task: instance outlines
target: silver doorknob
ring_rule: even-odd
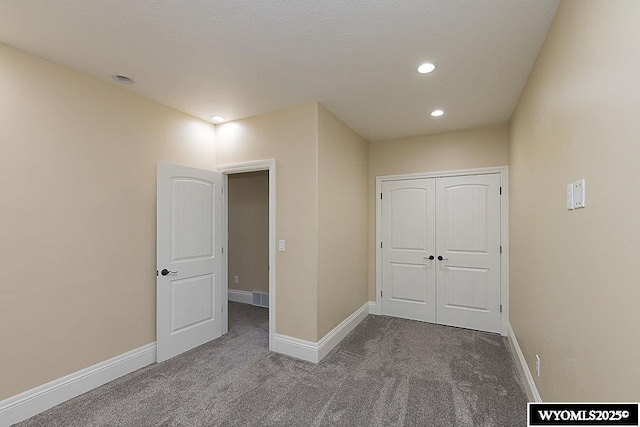
[[[177,274],[177,271],[170,271],[166,269],[164,269],[161,271],[161,275],[164,276],[165,276],[171,273],[172,274]]]

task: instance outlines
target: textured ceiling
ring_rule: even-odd
[[[317,100],[370,141],[469,128],[507,121],[510,117],[557,8],[557,0],[226,0],[1,0],[0,5],[0,41],[114,84],[110,76],[119,72],[135,79],[137,84],[122,88],[206,120],[216,113],[233,120]],[[425,60],[439,65],[434,73],[422,76],[414,71]],[[447,112],[442,118],[430,118],[429,111],[440,107]]]

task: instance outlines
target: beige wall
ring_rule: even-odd
[[[316,179],[317,103],[312,103],[301,106],[216,126],[216,156],[218,164],[225,164],[276,158],[276,238],[286,240],[286,252],[276,252],[276,332],[297,338],[314,341],[317,334],[317,202]]]
[[[369,146],[368,212],[369,230],[369,275],[369,299],[375,302],[376,276],[376,237],[375,232],[376,176],[477,168],[508,165],[508,157],[509,129],[507,124],[482,128],[388,141],[372,142]]]
[[[276,333],[315,342],[367,301],[366,217],[368,145],[363,139],[318,103],[312,103],[298,107],[224,124],[217,127],[216,152],[218,165],[274,158],[277,164],[276,183],[277,214],[276,238],[286,240],[286,252],[276,252]]]
[[[511,323],[530,368],[534,373],[535,353],[541,357],[542,377],[534,379],[544,401],[637,401],[640,397],[640,339],[638,335],[640,290],[640,208],[638,164],[640,157],[640,25],[640,1],[563,1],[511,121],[510,170],[511,271],[510,284]],[[586,209],[566,211],[565,197],[566,184],[582,178],[586,179]]]
[[[229,288],[237,290],[269,292],[269,182],[268,171],[245,173],[228,175],[228,226],[229,236],[228,251],[229,255],[228,262]],[[239,279],[238,284],[234,284],[234,278],[237,274]]]
[[[155,341],[155,271],[156,165],[159,160],[208,169],[214,166],[214,130],[212,125],[128,93],[112,86],[0,44],[0,175],[2,223],[0,227],[0,255],[2,275],[0,292],[0,400],[146,344]]]
[[[319,339],[368,301],[367,268],[367,198],[368,166],[368,143],[350,128],[320,105],[318,111],[318,239],[318,330],[317,339]]]

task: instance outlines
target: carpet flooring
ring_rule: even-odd
[[[71,400],[18,424],[21,426],[334,426],[526,426],[526,395],[511,356],[506,338],[491,334],[382,316],[369,316],[318,365],[268,352],[268,310],[242,304],[229,303],[229,333],[219,339],[165,362],[148,366]]]

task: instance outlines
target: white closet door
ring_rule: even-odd
[[[437,323],[493,332],[500,331],[500,199],[500,174],[488,174],[453,177],[438,178],[436,182],[436,239],[437,245],[436,256],[444,259],[436,261]]]
[[[437,261],[428,259],[435,254],[435,179],[417,179],[415,180],[389,181],[382,183],[382,312],[387,315],[417,320],[434,322],[436,318],[435,303],[435,270]]]

